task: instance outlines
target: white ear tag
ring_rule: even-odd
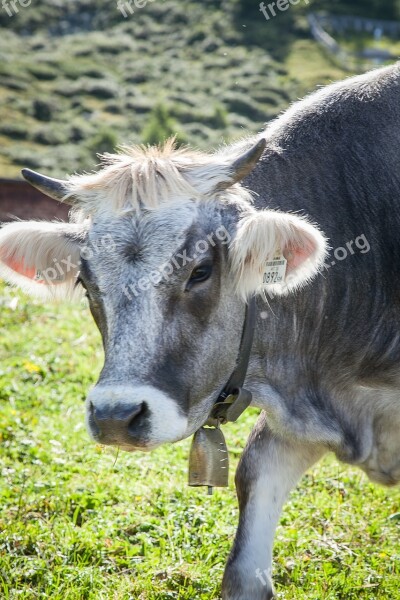
[[[263,285],[274,284],[279,284],[284,282],[285,278],[287,265],[287,261],[283,255],[280,249],[278,249],[273,259],[267,262],[265,266],[265,270],[263,276]]]

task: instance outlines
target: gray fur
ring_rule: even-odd
[[[266,154],[245,182],[257,195],[257,206],[304,212],[319,224],[329,239],[333,250],[364,234],[372,248],[368,253],[354,253],[332,266],[333,251],[327,261],[329,268],[311,284],[292,297],[269,299],[270,309],[264,307],[265,319],[259,320],[247,384],[254,392],[256,404],[266,411],[266,424],[250,440],[242,459],[237,478],[238,495],[241,500],[241,522],[224,580],[223,600],[265,600],[272,591],[271,583],[249,594],[255,582],[254,571],[243,574],[240,567],[244,560],[239,555],[253,516],[246,514],[247,499],[259,476],[242,476],[264,463],[265,473],[273,474],[263,447],[272,438],[290,446],[292,440],[302,441],[305,452],[310,445],[334,451],[340,460],[360,466],[372,480],[388,485],[400,483],[400,272],[400,244],[398,235],[400,223],[400,69],[399,64],[333,86],[298,105],[271,127]],[[286,467],[294,463],[295,456],[288,453]]]

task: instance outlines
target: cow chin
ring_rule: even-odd
[[[182,413],[177,402],[160,390],[152,386],[144,385],[113,385],[102,383],[95,386],[88,395],[86,403],[86,418],[87,428],[92,439],[100,444],[116,446],[125,451],[150,451],[162,444],[176,442],[188,436],[188,419]]]

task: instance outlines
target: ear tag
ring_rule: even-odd
[[[191,447],[189,461],[189,486],[208,486],[210,494],[213,487],[227,487],[229,475],[229,457],[223,433],[220,429],[214,428],[202,427],[194,434]]]
[[[266,263],[264,272],[263,277],[263,285],[272,284],[279,284],[284,282],[286,273],[287,265],[287,261],[280,249],[277,249],[274,258]]]

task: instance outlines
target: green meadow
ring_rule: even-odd
[[[94,445],[89,439],[84,426],[84,401],[88,388],[95,382],[103,361],[100,338],[85,305],[41,305],[5,286],[0,287],[0,442],[0,599],[103,600],[207,600],[219,598],[223,570],[239,517],[233,479],[234,469],[258,412],[252,409],[235,424],[224,427],[232,463],[230,488],[217,490],[209,497],[204,489],[187,487],[187,466],[190,440],[161,448],[149,454],[127,453]],[[274,552],[274,575],[279,598],[286,600],[400,599],[400,491],[373,486],[359,470],[340,465],[329,456],[304,477],[300,486],[292,493],[282,515]]]

